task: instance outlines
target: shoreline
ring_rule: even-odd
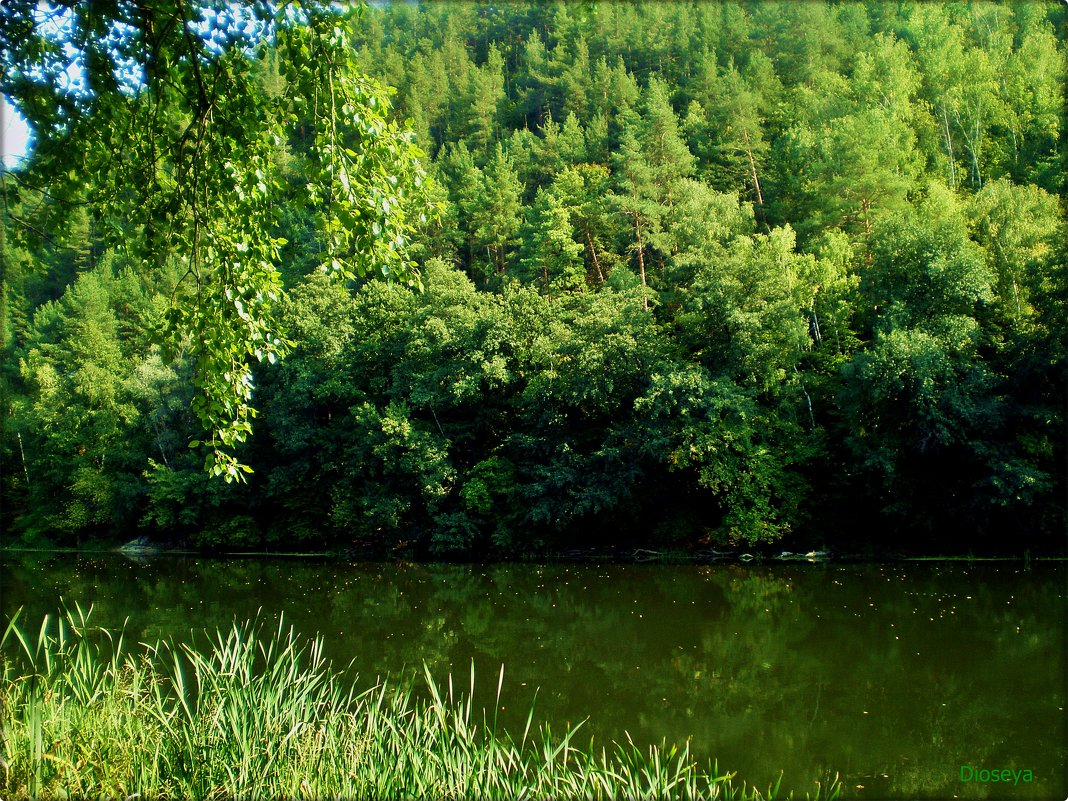
[[[166,557],[190,557],[212,559],[246,558],[313,559],[344,561],[477,564],[481,565],[538,563],[702,565],[725,564],[869,564],[909,562],[1068,562],[1068,555],[1034,554],[1028,549],[1021,553],[993,555],[899,553],[868,554],[821,551],[767,553],[744,551],[717,551],[712,549],[688,552],[665,549],[592,549],[585,551],[549,552],[521,558],[451,559],[430,559],[416,558],[409,554],[393,554],[327,551],[278,551],[256,550],[230,551],[200,551],[193,549],[129,543],[117,546],[71,548],[0,545],[0,553],[28,553],[80,555],[119,555],[131,558]]]

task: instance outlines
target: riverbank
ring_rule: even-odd
[[[794,551],[779,549],[722,550],[710,549],[585,548],[532,554],[525,558],[446,560],[426,560],[403,551],[329,550],[287,551],[251,550],[203,550],[170,543],[157,545],[142,538],[127,542],[100,543],[93,547],[30,547],[6,544],[0,546],[0,553],[22,553],[100,555],[120,554],[133,558],[172,556],[212,558],[305,558],[394,562],[460,562],[476,564],[521,563],[627,564],[636,563],[670,564],[763,563],[838,563],[851,564],[925,561],[936,562],[1003,562],[1068,561],[1067,554],[1037,553],[1031,549],[997,554],[952,553],[933,554],[892,551],[838,552],[824,548]]]
[[[411,685],[378,684],[363,690],[324,659],[322,639],[304,641],[281,621],[273,631],[251,622],[218,632],[198,649],[164,640],[128,651],[122,634],[91,626],[78,607],[57,620],[11,622],[1,639],[0,728],[4,733],[1,792],[5,798],[115,797],[166,798],[180,797],[375,798],[634,798],[761,799],[777,797],[778,786],[763,792],[712,764],[700,766],[687,750],[665,745],[642,748],[634,743],[584,744],[581,724],[560,734],[535,724],[533,707],[520,737],[497,729],[495,718],[473,710],[474,670],[465,693],[452,682],[439,688],[424,668],[428,697],[417,701]],[[840,786],[836,778],[805,797],[836,799]],[[501,700],[503,668],[497,684],[497,708]]]

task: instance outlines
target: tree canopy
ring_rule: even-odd
[[[411,136],[389,119],[388,90],[358,70],[348,32],[355,16],[333,7],[261,3],[246,6],[179,0],[145,5],[125,2],[42,5],[26,0],[4,4],[0,14],[0,91],[10,97],[32,126],[34,150],[29,166],[11,175],[4,190],[10,208],[21,194],[39,197],[37,208],[10,216],[9,238],[47,237],[78,208],[85,208],[99,247],[120,249],[131,262],[150,270],[166,260],[179,264],[176,297],[163,319],[169,349],[188,354],[194,365],[192,409],[205,429],[206,468],[230,480],[251,469],[233,457],[233,449],[251,430],[252,360],[273,362],[290,347],[274,309],[283,290],[279,266],[287,240],[279,234],[288,146],[298,138],[304,156],[305,204],[322,229],[320,267],[349,278],[374,272],[402,280],[414,279],[407,253],[411,228],[409,195],[418,188],[421,173]]]
[[[190,4],[71,4],[46,13],[27,1],[0,8],[1,87],[38,126],[39,140],[28,166],[4,174],[2,352],[4,530],[27,541],[123,537],[134,530],[203,548],[301,546],[460,558],[630,546],[699,550],[721,545],[976,552],[1063,548],[1065,504],[1066,275],[1064,81],[1066,7],[1039,3],[783,3],[747,1],[715,3],[377,3],[350,17],[324,8]],[[85,88],[64,83],[75,60],[96,65]]]

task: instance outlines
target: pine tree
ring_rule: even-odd
[[[471,222],[474,227],[476,242],[480,250],[485,247],[488,261],[486,279],[505,274],[520,225],[522,205],[521,201],[523,189],[510,159],[505,156],[502,146],[498,142],[493,155],[483,171],[482,191],[471,212]]]
[[[551,299],[556,294],[577,290],[584,285],[585,272],[582,256],[583,246],[574,240],[571,211],[552,190],[538,189],[534,203],[528,213],[528,219],[522,239],[524,253],[520,262],[524,279],[538,285],[540,290]]]

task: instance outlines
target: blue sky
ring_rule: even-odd
[[[0,96],[0,151],[2,151],[3,161],[6,166],[11,167],[16,166],[19,160],[26,154],[29,135],[29,130],[24,120],[17,113],[8,101],[6,97]]]
[[[213,7],[209,4],[204,8],[199,22],[190,23],[191,28],[207,40],[208,49],[220,49],[223,45],[211,32],[218,30],[227,35],[245,39],[248,44],[257,39],[262,28],[255,20],[253,15],[238,2],[227,2]],[[27,153],[30,132],[26,123],[16,111],[5,96],[0,95],[0,154],[6,167],[14,167]],[[68,33],[71,20],[69,12],[56,15],[54,7],[45,5],[38,10],[49,15],[43,26],[45,32],[53,31],[57,34]],[[81,56],[75,47],[67,43],[66,50],[70,63],[66,69],[71,89],[76,93],[81,82],[82,66]],[[141,82],[140,67],[135,63],[120,65],[126,69],[116,76],[125,79],[127,88],[131,90]],[[116,29],[114,35],[122,35],[121,29]]]

